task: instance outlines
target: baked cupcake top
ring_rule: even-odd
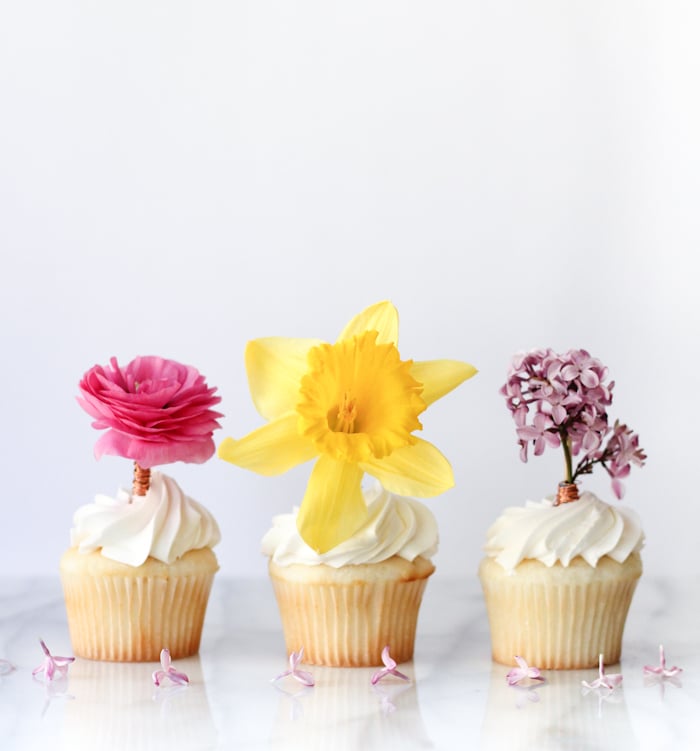
[[[215,546],[220,540],[220,531],[214,518],[202,505],[187,496],[173,479],[153,469],[150,476],[150,485],[145,495],[134,495],[121,488],[115,498],[97,494],[94,503],[81,506],[74,515],[71,542],[82,554],[100,550],[104,557],[133,566],[140,566],[149,556],[169,565],[191,550]]]
[[[566,567],[575,557],[580,556],[593,567],[605,555],[620,563],[643,547],[644,535],[638,515],[630,509],[620,506],[612,507],[589,492],[583,492],[576,502],[557,505],[552,497],[538,502],[529,501],[523,506],[507,508],[488,530],[485,552],[509,572],[525,559],[535,559],[550,567],[559,562]]]
[[[279,565],[286,566],[295,564],[310,565],[324,564],[337,569],[346,565],[379,563],[396,555],[411,562],[419,556],[428,558],[437,552],[438,542],[437,523],[431,511],[423,504],[415,500],[393,495],[376,482],[368,489],[363,491],[368,510],[366,522],[349,538],[325,553],[318,553],[305,543],[297,528],[297,509],[292,513],[274,516],[272,528],[267,532],[262,541],[262,552]]]

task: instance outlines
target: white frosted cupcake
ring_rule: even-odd
[[[114,357],[106,367],[95,365],[80,380],[78,402],[93,419],[92,427],[105,431],[94,446],[97,459],[106,453],[134,460],[133,492],[120,491],[115,499],[102,496],[76,512],[71,537],[72,546],[62,558],[60,566],[73,648],[77,656],[116,661],[157,661],[163,648],[168,648],[174,659],[191,655],[198,650],[208,595],[218,564],[211,549],[220,539],[218,526],[209,512],[184,494],[175,481],[152,469],[156,465],[174,462],[203,463],[214,453],[213,430],[220,427],[217,418],[223,416],[211,409],[221,401],[196,368],[153,355],[136,358],[122,368]]]
[[[638,516],[631,510],[620,506],[612,507],[586,491],[576,502],[555,506],[551,499],[506,509],[488,531],[485,551],[487,556],[480,565],[479,574],[485,595],[490,627],[493,660],[512,665],[514,655],[522,656],[531,664],[550,669],[595,667],[601,652],[609,664],[619,661],[625,620],[642,567],[639,553],[645,541]]]
[[[75,513],[71,538],[72,546],[62,557],[60,567],[72,644],[76,655],[91,659],[119,661],[156,661],[163,647],[168,647],[174,659],[194,654],[198,651],[209,592],[218,564],[212,549],[220,540],[219,529],[211,514],[200,504],[186,496],[175,481],[153,470],[148,491],[142,497],[121,490],[115,498],[97,496],[94,503],[83,506]]]
[[[423,428],[418,418],[432,404],[476,373],[474,366],[455,360],[416,361],[403,359],[398,349],[398,312],[387,300],[368,307],[350,320],[334,344],[314,339],[261,338],[247,343],[245,358],[249,384],[255,407],[268,422],[240,439],[226,438],[219,446],[217,455],[233,464],[266,475],[277,475],[311,460],[315,461],[297,513],[278,523],[265,541],[265,550],[271,557],[270,569],[282,615],[288,651],[304,648],[305,660],[329,665],[381,665],[381,650],[389,645],[393,659],[403,661],[412,656],[416,617],[425,582],[434,569],[427,557],[435,546],[434,523],[412,500],[391,501],[378,490],[369,500],[362,492],[363,475],[373,476],[389,494],[422,498],[433,497],[454,486],[454,476],[449,462],[434,445],[414,434]],[[414,542],[428,537],[427,545]]]
[[[296,524],[296,513],[274,516],[273,526],[262,540],[262,552],[270,558],[269,569],[281,616],[287,650],[291,653],[304,647],[305,662],[333,666],[361,666],[381,664],[381,650],[390,644],[392,657],[399,662],[410,660],[413,654],[417,619],[425,584],[435,568],[429,558],[437,552],[438,536],[436,521],[430,510],[415,500],[393,496],[376,483],[365,495],[368,509],[368,520],[355,534],[325,554],[318,554],[301,539]]]
[[[632,464],[642,466],[646,458],[636,434],[622,423],[609,424],[608,414],[614,382],[608,380],[608,369],[585,350],[570,350],[560,355],[547,348],[515,355],[501,391],[514,418],[522,461],[527,461],[529,447],[539,456],[548,447],[563,448],[565,475],[554,498],[506,510],[487,533],[486,554],[479,571],[489,616],[493,659],[511,665],[516,655],[543,669],[595,667],[601,653],[608,664],[619,661],[624,626],[631,599],[642,569],[639,553],[644,539],[638,517],[627,508],[610,506],[589,493],[580,494],[578,482],[600,465],[611,476],[613,493],[620,499],[624,491],[621,480],[629,475]]]

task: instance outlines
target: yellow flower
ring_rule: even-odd
[[[366,521],[367,511],[360,483],[365,472],[377,478],[388,491],[407,496],[432,497],[455,485],[451,465],[436,447],[412,434],[423,427],[417,417],[431,404],[477,372],[470,364],[449,360],[417,362],[401,360],[398,349],[398,313],[390,302],[381,302],[366,309],[349,322],[334,345],[310,339],[264,338],[248,342],[245,359],[251,393],[256,409],[270,422],[239,440],[225,439],[217,450],[220,458],[264,475],[277,475],[317,456],[297,518],[299,532],[308,545],[322,554],[351,536]]]

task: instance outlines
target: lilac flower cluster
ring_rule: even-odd
[[[529,444],[533,443],[534,455],[542,455],[546,446],[563,448],[566,465],[566,483],[573,483],[579,475],[591,473],[595,464],[602,464],[612,479],[614,493],[620,499],[624,492],[621,482],[629,473],[632,464],[642,466],[646,457],[640,448],[638,436],[618,421],[611,428],[608,422],[607,409],[612,402],[613,381],[607,382],[608,369],[585,350],[570,350],[564,354],[558,354],[549,349],[539,349],[514,356],[506,384],[500,389],[515,420],[522,461],[527,461]],[[574,472],[571,458],[582,452],[583,456]]]

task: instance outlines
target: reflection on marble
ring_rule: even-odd
[[[69,678],[71,694],[76,698],[65,706],[62,736],[64,749],[112,751],[151,751],[169,750],[174,748],[192,751],[215,748],[217,735],[209,707],[200,657],[178,660],[175,666],[189,675],[189,686],[165,685],[157,687],[152,683],[151,674],[159,666],[155,663],[118,663],[77,660],[71,669]]]
[[[190,686],[155,689],[150,676],[159,663],[128,664],[75,661],[66,679],[48,684],[32,679],[31,672],[44,658],[38,641],[41,636],[57,654],[71,654],[59,578],[36,580],[0,579],[0,655],[17,669],[0,675],[0,750],[31,751],[39,747],[72,749],[140,749],[197,750],[320,749],[403,749],[573,749],[577,751],[700,750],[700,579],[656,580],[646,575],[641,578],[628,618],[621,665],[608,668],[625,676],[622,685],[608,696],[584,692],[580,681],[596,679],[598,671],[546,671],[547,683],[530,688],[506,686],[507,667],[491,663],[487,619],[476,577],[462,581],[431,579],[421,609],[414,662],[400,666],[413,680],[408,684],[389,677],[373,688],[369,682],[375,668],[342,669],[310,667],[317,685],[306,689],[292,679],[271,683],[288,665],[275,600],[268,581],[215,579],[199,657],[174,663],[193,680]],[[685,669],[677,681],[645,681],[643,665],[657,663],[659,642],[664,644],[669,662]]]
[[[368,739],[378,748],[426,749],[432,748],[421,715],[416,684],[388,678],[375,686],[370,685],[370,679],[376,669],[314,667],[313,672],[316,684],[313,688],[302,687],[292,681],[274,684],[279,695],[269,745],[273,749],[298,749],[304,751],[333,749],[339,751],[355,751],[366,746]],[[413,674],[414,667],[411,662],[401,666],[408,674]]]
[[[572,748],[602,749],[608,746],[620,748],[637,747],[625,700],[623,685],[613,691],[584,689],[581,682],[591,680],[598,675],[591,670],[557,671],[546,671],[546,682],[537,684],[509,686],[505,678],[506,672],[502,666],[494,663],[489,684],[487,706],[482,727],[481,748],[486,750],[507,748],[516,751],[535,748],[545,751],[559,751],[564,737],[572,743]],[[618,672],[619,666],[611,666],[609,672]]]

